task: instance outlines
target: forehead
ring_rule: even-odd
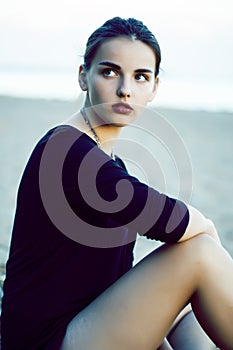
[[[145,68],[155,70],[156,61],[156,57],[154,52],[152,48],[148,45],[141,41],[125,37],[118,37],[116,38],[112,38],[105,41],[100,45],[98,49],[92,62],[92,64],[97,64],[102,61],[109,61],[118,65],[122,68],[136,69],[141,68]]]

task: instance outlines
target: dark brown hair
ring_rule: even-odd
[[[161,60],[161,52],[160,47],[157,40],[152,32],[140,21],[133,18],[124,19],[119,17],[114,17],[106,22],[92,33],[89,38],[86,45],[86,50],[84,56],[84,66],[87,71],[89,70],[93,59],[95,56],[97,50],[102,43],[110,38],[114,38],[122,36],[127,36],[133,39],[142,41],[153,49],[156,57],[156,65],[155,76],[157,76],[159,72],[159,68]]]

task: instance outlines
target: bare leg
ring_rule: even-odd
[[[194,311],[201,325],[216,344],[223,350],[233,350],[233,342],[232,328],[233,320],[233,262],[230,256],[212,239],[206,235],[200,235],[182,243],[171,245],[164,245],[144,259],[75,317],[68,326],[66,335],[61,350],[87,349],[94,350],[153,350],[159,347],[180,310],[191,300]]]
[[[212,350],[217,349],[215,345],[206,334],[201,327],[197,321],[195,316],[193,312],[191,311],[182,318],[178,323],[172,330],[167,337],[171,345],[174,350],[197,350],[195,349],[202,350]]]
[[[184,349],[185,350],[189,349],[190,350],[216,350],[216,346],[207,335],[201,327],[196,318],[193,312],[190,304],[188,304],[179,314],[176,319],[163,342],[157,350],[170,350],[168,349],[180,350]]]
[[[165,338],[162,343],[157,350],[173,350],[173,349],[169,343],[166,338]]]

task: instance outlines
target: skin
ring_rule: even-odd
[[[71,321],[62,345],[61,350],[85,349],[104,350],[150,350],[171,348],[166,337],[176,318],[183,308],[191,302],[192,307],[199,322],[211,339],[223,350],[233,349],[232,325],[233,321],[233,262],[226,250],[222,247],[213,223],[194,208],[189,205],[190,220],[186,232],[177,244],[166,244],[155,250],[109,288]],[[112,147],[122,128],[130,123],[141,114],[148,103],[154,99],[158,85],[158,79],[155,79],[155,55],[151,48],[140,41],[122,37],[105,41],[99,48],[87,73],[82,65],[79,70],[79,81],[81,89],[86,92],[85,107],[90,121],[101,141],[101,148],[110,155]],[[67,122],[94,138],[84,122],[81,114],[77,113]],[[127,103],[131,110],[121,107],[116,110],[113,106],[117,103]],[[179,343],[179,336],[175,338],[173,333],[173,341]]]
[[[153,100],[155,96],[158,84],[158,78],[155,78],[155,55],[152,49],[140,41],[134,41],[120,36],[120,38],[109,40],[103,43],[98,50],[96,55],[93,60],[90,70],[87,73],[81,65],[79,69],[79,81],[81,89],[88,92],[85,101],[86,113],[100,140],[101,140],[102,148],[106,153],[110,154],[115,139],[118,137],[122,127],[127,125],[140,115],[149,102]],[[93,136],[87,129],[83,122],[83,118],[78,113],[68,122],[86,132],[93,138]],[[133,108],[129,113],[117,113],[113,110],[112,105],[119,102],[128,103]],[[118,66],[119,69],[113,68],[113,64]]]

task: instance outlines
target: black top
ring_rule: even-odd
[[[114,160],[97,147],[93,140],[73,127],[67,125],[53,128],[40,140],[33,151],[23,174],[18,193],[17,205],[9,257],[7,264],[2,303],[2,350],[17,350],[58,349],[68,324],[72,318],[109,286],[132,267],[133,259],[133,250],[137,232],[150,238],[167,242],[176,242],[183,235],[189,220],[189,214],[185,204],[158,192],[129,175],[122,161],[118,157]]]

